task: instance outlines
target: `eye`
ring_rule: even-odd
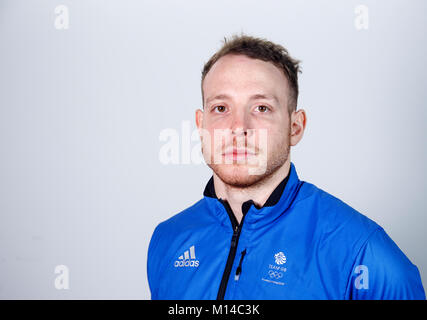
[[[266,106],[262,105],[257,106],[256,108],[259,112],[264,113],[270,111],[270,108]]]
[[[221,105],[214,107],[213,109],[215,112],[222,113],[226,111],[226,107]]]

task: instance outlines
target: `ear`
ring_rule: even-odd
[[[196,125],[200,133],[200,129],[202,128],[203,120],[203,111],[201,109],[197,109],[195,115]]]
[[[290,140],[290,146],[294,146],[299,143],[303,136],[306,125],[307,118],[304,109],[299,109],[301,110],[295,111],[293,112],[291,117]]]

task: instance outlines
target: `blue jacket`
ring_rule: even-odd
[[[158,225],[153,233],[148,250],[147,272],[152,299],[377,299],[426,299],[418,270],[379,225],[337,198],[307,182],[299,180],[294,164],[291,162],[289,174],[276,189],[263,207],[259,208],[251,201],[245,202],[242,207],[243,215],[242,222],[238,224],[227,202],[217,198],[214,191],[212,177],[205,190],[204,197],[192,206]]]

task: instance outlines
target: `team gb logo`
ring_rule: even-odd
[[[275,261],[276,264],[281,265],[285,263],[286,263],[286,257],[283,252],[279,252],[274,255]]]

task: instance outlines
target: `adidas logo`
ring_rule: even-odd
[[[179,256],[178,260],[175,261],[174,266],[177,267],[198,267],[199,265],[199,260],[196,260],[195,250],[195,246],[194,245],[189,248],[190,249],[185,251],[183,255]]]

